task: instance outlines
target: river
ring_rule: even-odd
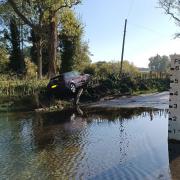
[[[123,108],[111,110],[99,110],[93,111],[81,109],[83,111],[69,110],[60,112],[48,113],[20,112],[22,113],[0,113],[0,179],[11,179],[15,180],[28,179],[38,179],[42,180],[51,179],[103,179],[140,180],[171,179],[171,174],[169,160],[171,155],[168,150],[168,111],[165,109],[149,108]]]

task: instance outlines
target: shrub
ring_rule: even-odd
[[[84,73],[89,74],[95,76],[96,74],[96,65],[95,64],[91,64],[91,65],[86,66],[84,70]]]

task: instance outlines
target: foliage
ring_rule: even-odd
[[[13,71],[21,74],[23,64],[19,62],[22,60],[23,56],[20,55],[20,49],[22,49],[25,57],[31,57],[32,61],[38,66],[38,72],[39,78],[48,73],[57,69],[61,69],[59,68],[60,63],[55,59],[61,59],[61,57],[64,57],[66,66],[70,69],[74,69],[82,71],[85,65],[90,62],[89,56],[89,52],[87,43],[82,40],[83,31],[83,27],[81,22],[77,19],[75,13],[70,8],[80,3],[80,0],[67,0],[69,1],[61,0],[46,0],[42,1],[36,0],[32,1],[26,0],[5,0],[0,2],[0,19],[2,23],[3,21],[0,31],[0,39],[4,36],[7,41],[3,43],[9,48],[11,55],[10,67]],[[64,53],[59,54],[59,46],[57,49],[57,38],[58,34],[62,34],[58,37],[62,39],[63,43],[62,43],[65,50]],[[68,63],[68,56],[72,63]]]
[[[120,66],[119,62],[113,61],[115,62],[98,61],[100,62],[93,63],[89,65],[88,65],[84,68],[84,72],[86,73],[90,72],[89,73],[101,78],[107,78],[111,76],[119,77],[120,67]],[[137,75],[139,72],[137,68],[132,64],[127,61],[124,61],[123,64],[123,73],[131,75]]]
[[[106,77],[111,74],[114,73],[116,74],[117,72],[115,66],[114,67],[115,68],[113,72],[113,68],[112,70],[113,66],[112,65],[111,63],[103,63],[101,64],[97,63],[97,68],[96,72],[97,70],[97,75],[101,77]]]
[[[142,78],[138,76],[136,76],[132,77],[127,74],[122,78],[120,78],[112,75],[109,77],[105,79],[101,79],[96,80],[95,76],[93,80],[93,81],[98,82],[97,85],[93,86],[89,86],[87,90],[83,95],[82,99],[85,100],[87,99],[92,100],[99,100],[100,98],[108,96],[108,95],[113,96],[129,95],[149,92],[155,92],[168,91],[170,87],[169,86],[169,78],[163,77],[165,78],[153,78],[149,75],[147,79]]]
[[[149,67],[151,71],[158,72],[167,72],[169,67],[170,67],[170,62],[169,57],[165,56],[161,56],[157,54],[156,56],[149,58]]]
[[[13,17],[18,18],[18,21],[22,23],[23,29],[21,33],[22,47],[24,42],[24,35],[26,38],[26,40],[31,41],[33,45],[31,52],[34,52],[34,54],[31,53],[31,58],[34,62],[38,61],[37,66],[38,64],[38,77],[41,78],[42,76],[42,67],[44,66],[43,72],[46,73],[48,72],[49,77],[52,74],[56,73],[57,65],[60,63],[56,63],[57,47],[57,27],[60,23],[59,12],[63,12],[65,8],[70,8],[80,3],[80,0],[67,0],[69,1],[61,0],[45,0],[41,1],[37,0],[30,1],[28,0],[5,0],[0,2],[0,14],[1,18],[7,22]],[[30,40],[27,37],[32,30],[35,36]],[[13,12],[11,13],[6,12],[7,7],[9,7],[9,12]],[[45,52],[42,51],[46,48]],[[25,28],[28,31],[24,31]],[[44,61],[41,59],[44,58]],[[14,14],[15,16],[11,15]],[[48,51],[48,56],[47,54]]]
[[[131,75],[135,75],[139,73],[139,71],[137,67],[132,63],[130,63],[130,62],[126,60],[126,61],[123,62],[123,73],[127,73]]]
[[[75,69],[81,71],[86,65],[86,64],[90,63],[88,44],[82,41],[83,30],[82,23],[76,18],[75,14],[72,10],[66,9],[62,14],[61,12],[61,17],[60,36],[60,42],[61,62],[61,72],[71,71],[71,70]]]
[[[96,74],[96,65],[94,64],[90,64],[86,66],[85,67],[83,71],[84,73],[89,74],[93,76],[97,75]]]
[[[91,61],[90,56],[89,47],[87,42],[82,42],[82,39],[81,41],[77,41],[75,48],[75,51],[73,59],[74,65],[73,64],[73,69],[78,70],[78,71],[82,72],[85,67],[89,64],[90,64]]]

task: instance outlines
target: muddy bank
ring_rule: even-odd
[[[0,112],[4,112],[8,111],[12,112],[17,111],[31,111],[35,108],[37,107],[37,101],[36,96],[32,95],[33,96],[17,97],[1,97],[0,100]]]
[[[169,93],[167,90],[166,92],[158,93],[154,93],[135,96],[109,97],[104,98],[99,101],[95,102],[86,102],[80,103],[80,107],[84,109],[93,110],[100,109],[113,110],[121,108],[143,107],[148,107],[162,109],[168,109],[169,101]],[[11,98],[1,98],[0,103],[0,112],[11,111],[33,111],[35,110],[39,112],[44,111],[60,111],[66,108],[72,108],[73,106],[73,99],[69,99],[68,101],[56,100],[51,101],[51,102],[44,97],[38,96],[39,95],[35,95],[31,96]]]
[[[0,100],[0,112],[9,112],[32,111],[59,111],[64,109],[65,108],[71,108],[73,105],[72,101],[57,100],[53,99],[51,100],[47,100],[47,98],[39,96],[40,95],[34,94],[36,95],[32,95],[21,97],[1,97]]]

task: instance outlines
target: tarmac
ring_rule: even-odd
[[[137,108],[141,107],[150,108],[164,109],[168,109],[169,107],[169,93],[167,90],[166,92],[158,93],[147,94],[143,95],[135,96],[131,96],[129,97],[125,96],[118,98],[110,100],[104,100],[94,103],[90,103],[88,107],[91,108]]]

